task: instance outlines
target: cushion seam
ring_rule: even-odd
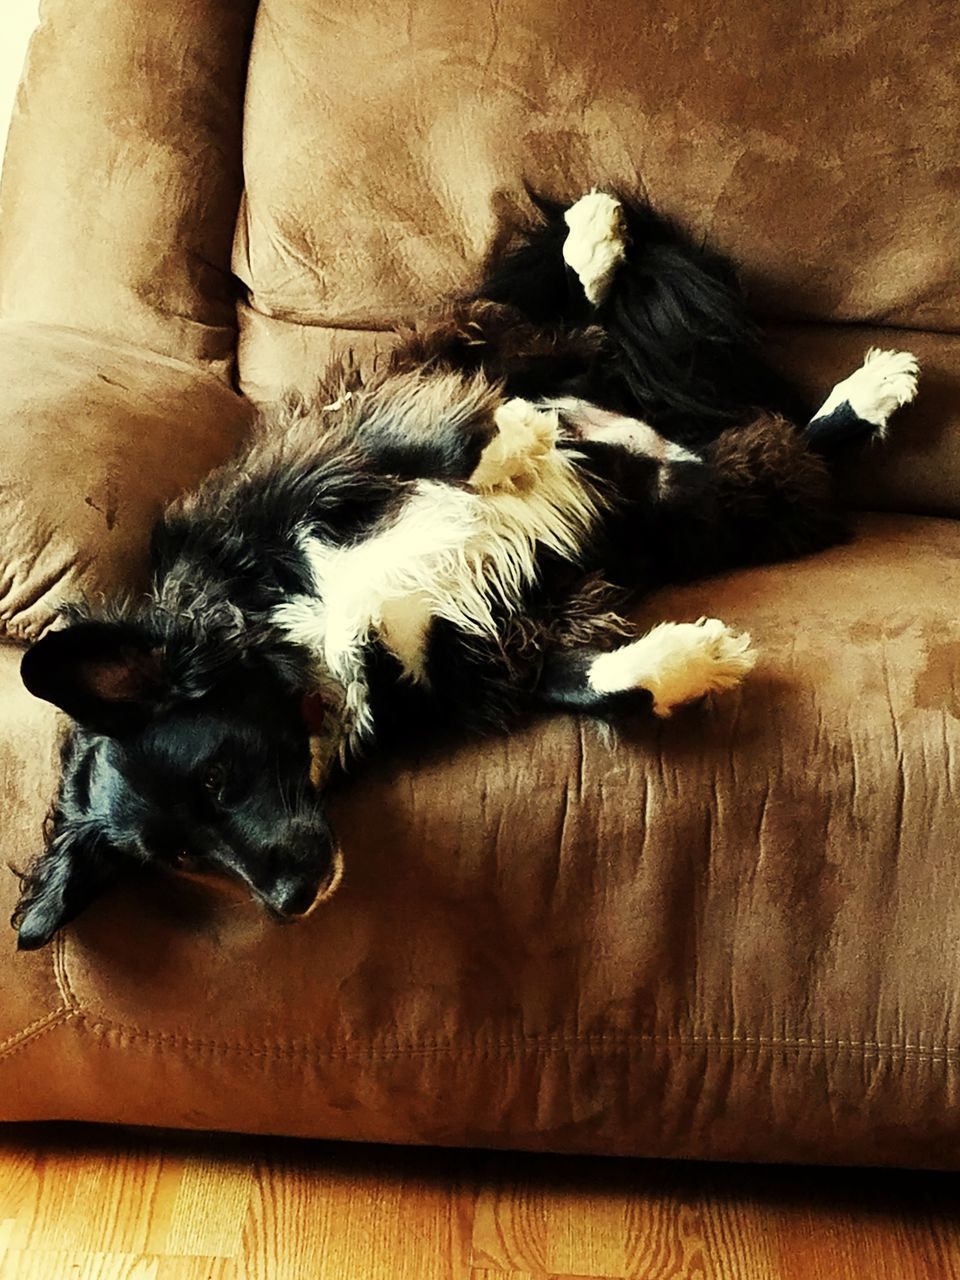
[[[295,311],[284,314],[264,309],[255,302],[257,295],[252,286],[244,304],[251,313],[267,321],[307,329],[393,335],[398,327],[410,321],[407,313],[393,321],[368,321],[342,317],[337,320]],[[875,319],[845,320],[795,317],[787,318],[760,316],[758,322],[764,335],[776,330],[818,329],[823,330],[871,330],[920,334],[949,339],[960,339],[960,329],[927,327],[904,324],[891,324]]]
[[[849,1053],[863,1056],[945,1063],[960,1062],[960,1046],[935,1045],[925,1046],[911,1041],[897,1042],[835,1038],[743,1036],[718,1034],[690,1035],[663,1033],[640,1033],[632,1035],[534,1036],[476,1044],[443,1040],[389,1044],[378,1044],[371,1041],[322,1046],[265,1044],[204,1039],[175,1032],[160,1032],[96,1017],[75,1008],[69,1011],[89,1033],[101,1039],[116,1034],[131,1042],[144,1041],[161,1049],[168,1047],[194,1053],[232,1054],[275,1059],[345,1060],[362,1057],[372,1060],[439,1055],[507,1056],[519,1053],[551,1053],[582,1049],[622,1052],[648,1047],[691,1049],[725,1048],[749,1051],[791,1051],[801,1053]]]
[[[0,1062],[5,1061],[47,1033],[76,1016],[71,1010],[62,1008],[46,1015],[0,1043]]]
[[[52,965],[56,984],[62,1000],[64,1009],[74,1014],[81,1012],[80,1003],[72,986],[67,963],[67,945],[65,935],[61,932],[56,935],[54,940]]]
[[[55,1026],[78,1013],[79,1005],[70,985],[65,963],[66,945],[62,933],[56,936],[50,949],[50,962],[52,974],[61,1000],[61,1006],[44,1014],[26,1026],[13,1033],[0,1042],[0,1060],[4,1059]]]

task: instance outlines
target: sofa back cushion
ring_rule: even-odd
[[[257,311],[295,323],[380,327],[474,281],[508,211],[526,207],[523,183],[571,198],[600,183],[642,192],[739,261],[760,311],[775,319],[859,322],[941,330],[960,327],[955,248],[960,241],[960,177],[956,139],[960,8],[933,0],[861,0],[829,8],[784,5],[775,0],[736,5],[707,0],[684,6],[614,0],[423,0],[391,0],[332,6],[325,0],[261,0],[249,75],[245,143],[246,197],[235,261]]]

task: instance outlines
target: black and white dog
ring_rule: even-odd
[[[99,613],[78,607],[25,654],[21,672],[28,688],[73,718],[46,847],[26,873],[14,919],[21,949],[39,947],[115,878],[149,861],[238,878],[276,918],[301,918],[335,891],[343,862],[323,806],[329,768],[422,726],[499,730],[539,706],[608,717],[639,702],[665,717],[678,705],[738,685],[756,660],[750,639],[714,619],[664,623],[639,636],[621,612],[628,595],[665,581],[819,550],[842,535],[827,463],[850,443],[882,437],[893,410],[915,396],[917,365],[909,354],[873,351],[811,418],[794,391],[766,367],[729,268],[648,209],[595,191],[567,210],[541,203],[542,223],[502,257],[477,295],[402,335],[387,367],[364,384],[349,366],[338,367],[310,401],[292,399],[264,420],[247,452],[171,507],[154,534],[155,585],[148,599]]]

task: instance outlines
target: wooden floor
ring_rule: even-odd
[[[356,1147],[262,1139],[149,1134],[72,1127],[0,1128],[0,1277],[4,1280],[530,1280],[593,1277],[669,1280],[674,1277],[821,1280],[942,1280],[960,1275],[960,1178],[934,1175],[722,1167]]]

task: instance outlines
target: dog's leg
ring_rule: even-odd
[[[446,369],[471,374],[489,366],[492,358],[533,346],[537,354],[552,352],[556,342],[551,334],[532,324],[516,306],[482,297],[467,301],[450,303],[430,318],[399,330],[397,343],[390,352],[390,369],[394,372]]]
[[[371,399],[371,410],[356,432],[357,443],[362,447],[369,471],[409,480],[465,484],[479,492],[526,491],[536,482],[557,442],[559,426],[557,410],[549,406],[540,407],[521,397],[503,398],[502,387],[481,374],[468,379],[450,371],[438,371],[425,375],[400,373],[384,381]]]
[[[565,211],[564,219],[569,229],[562,251],[564,260],[576,273],[588,301],[598,307],[607,296],[619,267],[626,260],[627,226],[622,205],[616,198],[594,189]]]
[[[919,366],[915,357],[909,352],[886,351],[870,348],[861,367],[835,386],[820,409],[805,428],[804,433],[811,447],[820,454],[827,455],[853,444],[861,444],[885,438],[890,417],[897,409],[913,400],[917,393]]]
[[[479,462],[468,481],[471,487],[480,492],[529,489],[540,475],[546,458],[557,442],[558,416],[554,408],[541,409],[521,398],[512,398],[502,403],[493,414],[497,431],[481,454]]]
[[[702,618],[696,623],[661,623],[639,639],[608,652],[586,649],[558,650],[549,656],[538,690],[540,700],[547,705],[602,715],[634,702],[639,693],[652,698],[653,713],[662,718],[668,717],[677,706],[737,686],[754,666],[757,656],[748,634],[733,631],[719,620]]]
[[[545,395],[572,391],[589,380],[603,358],[604,346],[603,332],[596,326],[567,330],[562,326],[563,310],[534,322],[517,307],[483,297],[450,305],[429,321],[401,331],[399,342],[391,353],[390,370],[395,373],[449,371],[473,376],[481,372],[492,382],[502,384],[505,396],[535,400]],[[556,260],[563,280],[567,277],[558,250]]]
[[[744,564],[769,563],[819,551],[843,539],[847,527],[826,459],[813,450],[800,432],[783,419],[767,414],[744,426],[726,430],[703,450],[703,465],[697,474],[686,468],[671,502],[663,508],[660,530],[665,558],[664,577],[703,576]]]

